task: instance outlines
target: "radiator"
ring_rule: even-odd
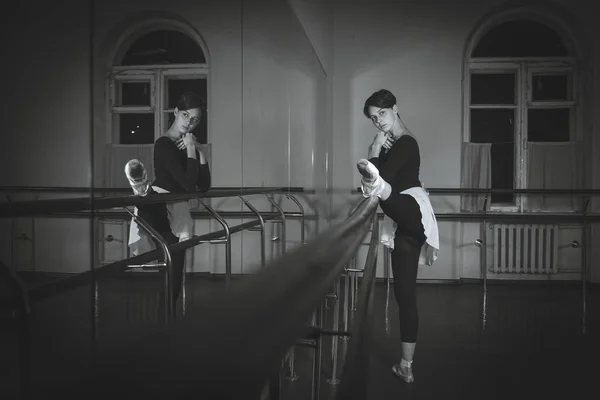
[[[491,224],[492,233],[493,263],[490,271],[496,273],[548,274],[553,274],[557,272],[558,226],[549,224]]]

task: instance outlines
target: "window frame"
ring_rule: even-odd
[[[165,125],[164,118],[168,113],[172,113],[175,109],[169,109],[165,108],[165,99],[166,83],[169,78],[200,79],[206,80],[207,88],[206,108],[204,111],[205,115],[203,116],[207,121],[207,143],[209,138],[208,127],[208,114],[209,110],[208,99],[209,87],[208,68],[204,66],[197,67],[183,68],[169,68],[158,71],[158,80],[161,89],[160,93],[157,97],[158,101],[157,114],[158,121],[156,125],[158,128],[158,133],[155,133],[155,140],[158,139],[167,128]]]
[[[468,58],[464,64],[463,99],[463,142],[470,142],[470,109],[476,109],[511,108],[515,109],[515,166],[514,189],[524,189],[528,187],[527,176],[527,160],[528,156],[527,147],[528,138],[527,115],[530,108],[542,109],[572,107],[574,111],[570,123],[569,142],[581,141],[581,116],[582,108],[580,104],[581,83],[575,57],[554,57],[550,58],[526,57],[520,58],[514,57],[504,57],[502,58]],[[515,91],[516,102],[514,106],[485,104],[477,105],[470,105],[471,91],[471,73],[481,71],[488,73],[515,73],[516,86]],[[570,72],[572,76],[572,101],[532,102],[532,80],[533,74],[546,73],[550,74],[558,72]],[[515,194],[515,205],[488,203],[489,210],[499,212],[522,212],[527,209],[527,195]]]
[[[166,129],[163,117],[168,110],[164,109],[165,83],[169,77],[181,77],[187,79],[205,79],[207,86],[207,103],[206,118],[208,118],[208,108],[210,93],[209,69],[207,64],[179,64],[157,65],[123,66],[112,66],[107,80],[106,97],[107,105],[106,122],[106,142],[113,147],[140,147],[153,146],[155,143],[139,144],[119,144],[118,132],[113,128],[113,114],[141,113],[154,113],[154,142],[162,135]],[[150,81],[151,86],[150,101],[150,106],[115,106],[117,98],[118,81],[133,81],[135,80]],[[210,131],[207,124],[207,142],[210,137]]]

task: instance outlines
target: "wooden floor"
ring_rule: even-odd
[[[391,367],[400,357],[399,323],[393,293],[389,298],[386,283],[377,283],[375,298],[375,311],[369,375],[366,379],[370,399],[586,399],[600,388],[600,294],[596,287],[589,288],[587,310],[587,335],[582,334],[582,306],[580,285],[572,283],[516,283],[488,284],[485,328],[482,319],[482,286],[478,283],[450,284],[419,284],[418,291],[420,330],[414,364],[415,383],[408,385],[392,374]],[[44,398],[44,388],[50,385],[69,385],[80,369],[92,363],[94,353],[99,347],[94,344],[92,325],[91,291],[89,287],[81,287],[36,304],[33,325],[33,367],[32,376],[35,398]],[[103,280],[98,293],[96,342],[132,327],[151,326],[161,322],[160,283],[155,278]],[[18,360],[16,351],[17,333],[2,325],[0,348],[0,399],[18,398]],[[296,380],[283,379],[283,400],[311,399],[312,351],[307,348],[296,348],[294,365]],[[320,400],[334,399],[337,386],[328,382],[332,377],[331,340],[338,341],[341,357],[348,342],[339,338],[326,338],[323,353]],[[209,301],[212,292],[224,289],[223,281],[212,279],[193,279],[188,282],[187,307]],[[332,309],[328,309],[328,324],[331,328]],[[339,364],[337,378],[342,378]]]
[[[600,298],[597,292],[589,293],[588,303],[587,334],[582,336],[581,321],[581,293],[579,285],[517,283],[488,285],[486,323],[484,330],[482,318],[482,289],[480,284],[420,284],[418,290],[420,330],[413,366],[415,382],[408,385],[391,373],[391,366],[400,360],[400,330],[397,314],[397,308],[392,295],[386,312],[387,291],[385,285],[378,285],[376,296],[377,312],[373,329],[375,337],[371,353],[369,384],[369,399],[586,399],[588,393],[598,393],[600,368],[597,363],[600,355]],[[310,353],[302,350],[298,381],[286,382],[286,399],[308,399],[310,395],[306,382],[310,375]],[[325,380],[331,378],[331,360],[325,360],[321,399],[332,398],[336,388]]]

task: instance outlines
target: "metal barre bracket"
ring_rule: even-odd
[[[227,239],[215,239],[213,240],[202,240],[197,243],[201,244],[225,244],[227,243]]]
[[[265,195],[269,201],[273,206],[279,213],[281,219],[279,220],[273,220],[272,222],[278,221],[278,222],[282,224],[281,234],[282,250],[282,254],[286,254],[286,219],[285,214],[283,210],[275,201],[273,196],[268,194]]]
[[[364,272],[364,269],[347,268],[346,270],[345,268],[345,272],[354,273],[359,273]]]
[[[243,196],[239,196],[239,197],[245,205],[247,207],[256,215],[259,220],[260,224],[259,228],[249,228],[248,231],[259,231],[261,234],[261,269],[265,267],[266,257],[265,253],[266,251],[265,246],[266,242],[265,237],[265,223],[264,219],[261,214],[250,202],[243,198]]]
[[[158,263],[154,264],[137,264],[129,265],[126,267],[131,268],[163,268],[167,266],[166,263]]]
[[[205,208],[222,226],[225,231],[226,238],[224,242],[226,246],[225,252],[226,258],[226,275],[225,279],[226,283],[226,288],[229,288],[231,283],[231,234],[229,226],[222,216],[210,206],[206,204],[202,201],[202,198],[198,198],[199,202],[203,204]]]
[[[300,241],[302,245],[306,244],[305,239],[305,214],[304,209],[302,205],[297,199],[296,197],[290,194],[286,194],[286,197],[291,200],[298,206],[301,216],[301,226]]]

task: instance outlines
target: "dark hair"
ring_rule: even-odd
[[[374,92],[365,102],[363,110],[364,115],[368,118],[371,118],[368,112],[368,108],[372,106],[379,108],[392,108],[396,103],[396,97],[389,91],[385,89],[381,89],[381,90]]]
[[[204,113],[206,108],[206,104],[203,98],[195,93],[191,92],[184,92],[179,98],[177,104],[177,108],[181,111],[189,110],[192,109],[197,108],[201,109],[202,113]]]

